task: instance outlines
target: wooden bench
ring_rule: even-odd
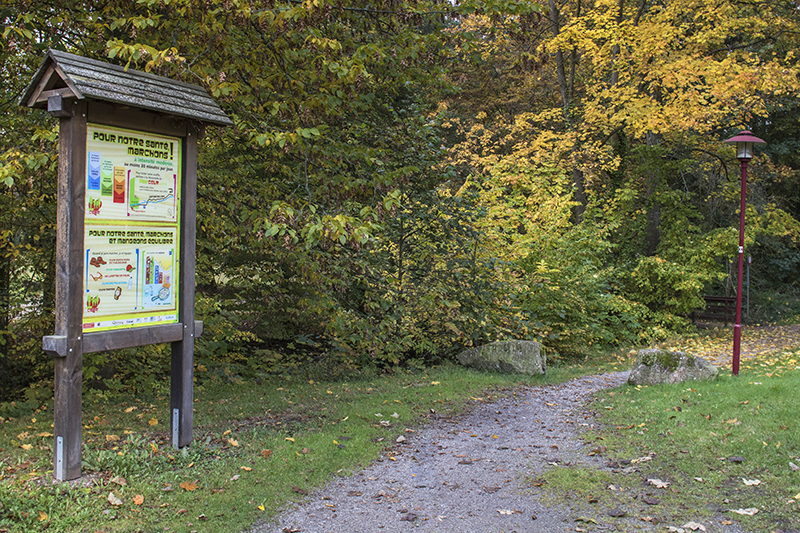
[[[703,298],[706,304],[706,308],[702,310],[696,310],[692,312],[691,318],[694,323],[700,321],[723,322],[726,324],[734,322],[736,313],[736,297],[703,295]]]

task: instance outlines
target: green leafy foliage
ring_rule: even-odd
[[[729,6],[702,0],[682,0],[665,6],[626,2],[575,3],[396,1],[321,0],[312,2],[158,0],[87,2],[11,1],[0,7],[0,72],[5,80],[0,97],[0,372],[14,377],[1,383],[0,400],[19,400],[48,381],[53,363],[40,351],[40,336],[52,333],[57,128],[50,117],[15,101],[50,47],[201,85],[220,103],[236,125],[226,129],[209,128],[200,145],[198,177],[197,316],[207,327],[196,348],[199,381],[293,370],[307,363],[392,366],[445,360],[465,346],[503,338],[538,339],[562,354],[584,353],[598,345],[649,342],[688,326],[683,316],[701,305],[703,293],[733,293],[739,189],[738,162],[720,141],[746,125],[770,143],[750,164],[746,243],[759,289],[769,291],[798,277],[798,161],[791,140],[797,132],[797,20],[791,6]],[[149,390],[163,387],[169,356],[164,346],[85,356],[85,378],[95,387]]]

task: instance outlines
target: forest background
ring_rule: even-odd
[[[0,401],[37,406],[52,394],[52,362],[41,350],[41,336],[53,333],[58,124],[46,112],[22,108],[17,101],[49,49],[54,48],[205,86],[235,122],[235,128],[209,129],[201,144],[198,177],[197,317],[206,324],[195,350],[197,380],[254,376],[315,364],[331,368],[421,366],[448,360],[464,347],[509,338],[539,340],[552,358],[581,356],[599,346],[647,344],[691,327],[688,313],[703,306],[702,294],[734,294],[738,238],[739,164],[726,139],[747,128],[768,142],[749,166],[745,255],[752,256],[753,298],[774,310],[798,300],[800,210],[799,12],[795,1],[629,0],[487,1],[223,0],[3,0],[0,4],[0,341]],[[84,377],[92,386],[141,392],[168,387],[169,355],[161,346],[84,355]]]

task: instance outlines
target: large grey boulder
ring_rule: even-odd
[[[540,344],[533,341],[515,340],[496,342],[463,351],[458,356],[458,360],[462,365],[483,370],[524,373],[533,375],[538,374],[544,374],[546,369],[546,358]]]
[[[704,380],[715,379],[718,374],[718,369],[705,359],[687,354],[683,352],[673,352],[656,349],[644,349],[639,351],[635,367],[629,375],[628,382],[634,385],[650,385],[666,383],[678,383],[689,380]]]

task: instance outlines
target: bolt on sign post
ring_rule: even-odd
[[[20,101],[20,105],[45,109],[59,120],[59,150],[57,216],[55,334],[43,338],[43,350],[55,357],[54,478],[64,481],[81,477],[81,407],[83,354],[167,342],[172,344],[171,381],[171,415],[172,445],[184,447],[192,440],[193,368],[194,339],[202,333],[202,322],[194,320],[197,143],[207,125],[225,126],[233,124],[204,88],[50,49]]]

